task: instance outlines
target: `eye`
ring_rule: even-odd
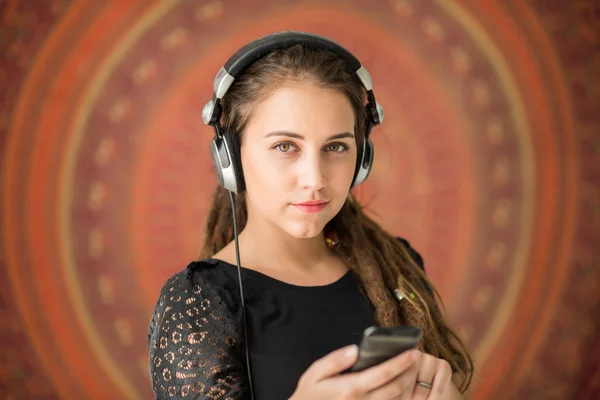
[[[287,153],[291,151],[289,150],[292,150],[294,146],[289,142],[281,142],[272,147],[282,153]]]
[[[331,143],[326,146],[326,150],[330,152],[338,153],[342,153],[347,151],[349,149],[347,145],[343,143],[339,142],[334,142],[336,143]]]

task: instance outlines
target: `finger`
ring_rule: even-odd
[[[417,381],[415,382],[412,399],[415,400],[431,400],[435,397],[430,397],[431,392],[431,388],[425,386],[425,384],[430,384],[430,382],[429,381],[425,381],[417,378]],[[420,382],[424,383],[422,384],[418,383]]]
[[[358,349],[356,345],[350,345],[334,351],[314,362],[307,370],[304,378],[314,381],[319,381],[337,374],[351,367],[356,361],[358,353]]]
[[[363,392],[370,392],[382,386],[391,381],[401,374],[409,370],[412,365],[419,359],[421,353],[415,350],[411,350],[403,353],[378,365],[369,368],[356,374],[356,383],[359,389]],[[416,369],[414,374],[416,376]]]
[[[387,400],[391,399],[406,400],[410,400],[415,382],[418,369],[414,363],[413,365],[389,382],[368,393],[365,399],[372,400]]]
[[[426,387],[426,385],[432,385],[433,380],[438,368],[438,359],[430,355],[424,354],[423,355],[420,360],[418,373],[415,382],[412,400],[426,400],[430,395],[432,387]],[[420,381],[424,384],[419,384]]]
[[[431,391],[428,400],[440,399],[444,397],[443,396],[451,381],[452,375],[452,370],[450,365],[447,361],[443,360],[439,360],[439,362],[433,379]]]

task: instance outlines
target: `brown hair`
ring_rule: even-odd
[[[463,343],[448,325],[438,305],[443,303],[437,291],[401,241],[386,232],[364,212],[359,202],[350,194],[341,210],[325,227],[326,232],[336,232],[341,242],[333,249],[356,274],[363,290],[374,307],[376,320],[380,325],[386,327],[407,324],[421,328],[423,333],[419,348],[426,353],[447,360],[454,371],[461,375],[462,381],[459,390],[464,393],[471,383],[473,372],[473,363]],[[308,82],[320,87],[337,89],[349,97],[355,112],[357,143],[362,143],[366,128],[365,90],[354,74],[338,56],[327,51],[311,50],[297,44],[289,49],[275,51],[253,64],[239,80],[234,81],[223,101],[222,125],[236,132],[242,132],[252,112],[252,107],[282,85],[300,82]],[[231,206],[227,191],[219,186],[214,195],[210,212],[207,219],[204,244],[199,259],[211,257],[233,240]],[[245,194],[237,195],[235,212],[239,231],[243,230],[247,220]],[[400,302],[394,298],[393,290],[400,287],[404,293],[414,293],[414,297],[407,296]]]

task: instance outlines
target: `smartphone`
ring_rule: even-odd
[[[343,372],[358,372],[386,361],[405,351],[416,348],[421,335],[421,329],[410,326],[404,326],[384,328],[373,326],[366,329],[363,334],[359,347],[359,353],[357,362],[350,368]]]

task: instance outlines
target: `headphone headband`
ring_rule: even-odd
[[[296,31],[285,31],[268,35],[248,43],[231,56],[218,72],[213,84],[213,98],[203,107],[202,117],[205,124],[214,126],[219,123],[221,112],[220,101],[230,88],[231,84],[245,72],[248,67],[274,50],[285,49],[299,44],[312,49],[331,51],[343,59],[351,70],[356,74],[367,92],[369,120],[373,126],[382,122],[384,118],[383,108],[376,101],[372,89],[372,79],[368,71],[364,68],[356,57],[342,46],[327,38],[315,34]],[[367,136],[370,130],[368,129]]]
[[[315,34],[291,31],[284,31],[271,34],[258,39],[245,45],[230,57],[224,66],[226,71],[235,78],[239,77],[244,71],[251,64],[275,50],[288,48],[299,44],[317,50],[323,49],[331,51],[343,58],[351,70],[356,71],[361,67],[359,60],[343,47],[329,39]]]

